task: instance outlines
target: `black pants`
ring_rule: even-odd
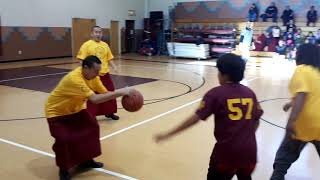
[[[288,24],[290,20],[293,20],[293,17],[282,17],[284,27],[285,26]]]
[[[312,23],[316,23],[317,19],[315,18],[308,18],[307,21],[307,26],[311,25],[309,24]]]
[[[283,141],[278,150],[276,154],[275,160],[273,166],[274,170],[272,175],[271,180],[284,180],[284,176],[285,176],[292,163],[294,163],[299,157],[301,152],[305,146],[308,142],[301,141],[290,138],[292,137],[286,136]],[[315,146],[319,155],[320,155],[320,141],[312,141],[312,142]]]
[[[268,18],[272,18],[273,22],[277,22],[277,14],[273,14],[270,16],[266,15],[268,14],[263,14],[260,16],[263,20],[263,22],[266,22]]]

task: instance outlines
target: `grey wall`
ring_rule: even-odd
[[[97,20],[97,24],[105,28],[109,28],[111,20],[119,20],[124,27],[124,21],[128,19],[132,20],[136,20],[136,29],[141,29],[143,24],[143,18],[145,14],[145,0],[0,0],[0,6],[1,26],[11,26],[56,27],[71,27],[71,20],[73,17],[82,18],[93,18]],[[136,16],[128,16],[128,10],[136,10]]]

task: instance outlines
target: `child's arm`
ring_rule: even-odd
[[[292,104],[292,110],[289,117],[288,123],[286,127],[287,133],[290,134],[294,134],[294,124],[296,121],[298,117],[298,116],[302,110],[305,102],[306,101],[307,93],[298,93],[296,97],[293,100],[291,104]]]
[[[260,125],[260,120],[257,120],[256,124],[255,125],[255,130],[256,132],[259,127]]]
[[[117,67],[114,63],[113,61],[109,61],[109,63],[112,69],[116,72],[118,71]]]
[[[287,103],[283,106],[283,109],[286,113],[292,106],[292,101],[291,101]]]
[[[264,112],[259,102],[258,101],[257,108],[257,114],[256,119],[255,130],[256,132],[260,124],[260,119]]]
[[[170,131],[166,133],[161,134],[157,134],[154,138],[157,143],[161,142],[162,141],[166,140],[175,135],[180,133],[185,130],[193,126],[199,122],[200,120],[200,119],[196,113],[188,118],[181,124],[177,127]]]

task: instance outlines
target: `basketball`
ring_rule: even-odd
[[[144,99],[142,95],[139,91],[133,89],[130,95],[126,95],[122,97],[122,105],[125,110],[131,112],[135,112],[141,109],[143,105],[144,101]]]

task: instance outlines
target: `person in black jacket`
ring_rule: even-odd
[[[291,27],[294,31],[295,33],[297,29],[297,28],[293,20],[291,20],[287,23],[286,27],[286,31],[290,31],[289,30]]]
[[[272,18],[273,22],[277,22],[278,12],[278,8],[276,7],[274,2],[272,2],[270,6],[265,10],[265,14],[262,14],[261,17],[263,20],[263,22],[266,22],[268,18]]]
[[[284,10],[282,15],[281,18],[283,21],[283,26],[287,26],[289,21],[294,19],[294,14],[292,9],[290,9],[290,6],[286,6],[286,9]]]
[[[259,11],[255,3],[253,3],[250,8],[248,12],[248,18],[249,22],[256,22],[257,20],[259,15]]]
[[[315,24],[317,20],[317,11],[316,11],[314,6],[311,6],[310,10],[307,12],[307,26],[309,26],[311,22],[312,23],[313,23],[315,27]]]

